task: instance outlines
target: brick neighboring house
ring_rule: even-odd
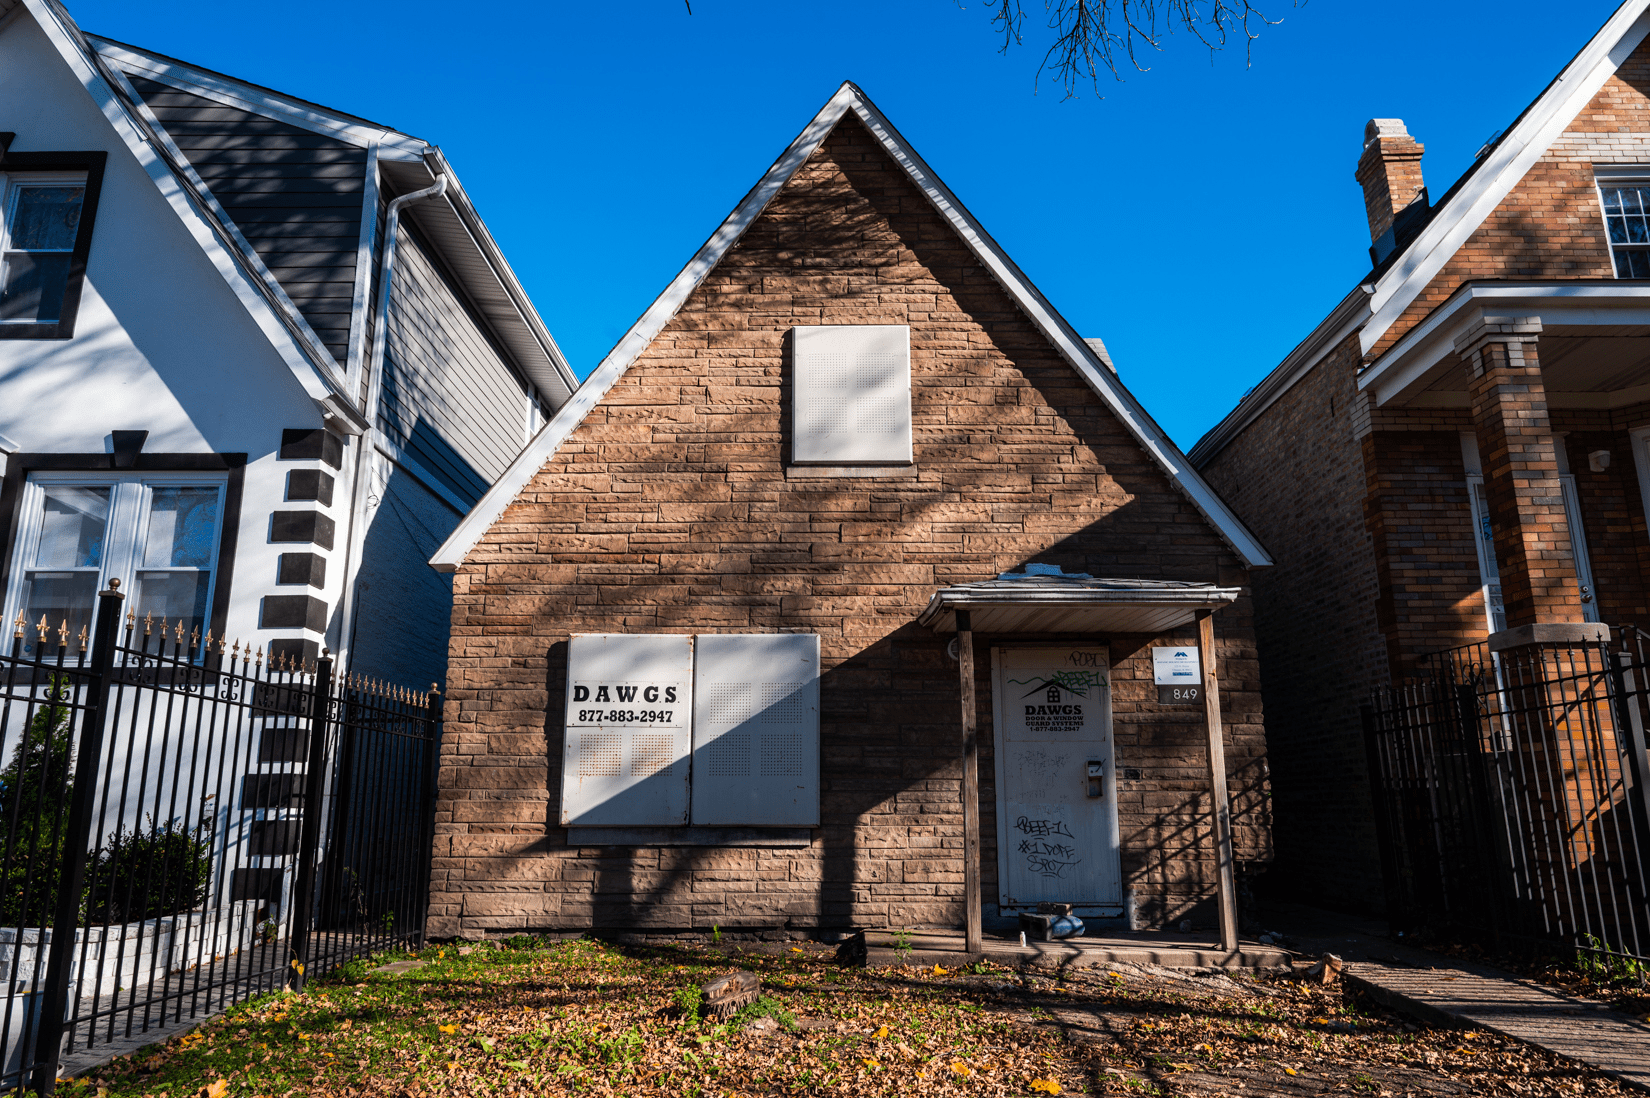
[[[1570,643],[1599,635],[1598,625],[1650,622],[1646,504],[1650,480],[1650,46],[1650,3],[1634,0],[1621,6],[1556,79],[1435,203],[1422,182],[1422,146],[1396,118],[1369,121],[1356,171],[1368,212],[1374,267],[1327,317],[1190,452],[1193,462],[1246,523],[1266,537],[1277,564],[1254,581],[1255,612],[1276,793],[1278,864],[1272,876],[1331,903],[1371,906],[1380,901],[1381,872],[1358,707],[1375,687],[1414,675],[1427,654],[1496,637],[1494,647]]]
[[[1217,881],[1203,709],[1158,701],[1152,650],[1195,650],[1196,618],[1213,610],[1239,868],[1258,869],[1269,859],[1265,754],[1246,578],[1267,556],[1122,386],[1099,345],[1081,341],[858,89],[844,85],[431,561],[454,574],[456,598],[429,930],[434,936],[597,926],[795,930],[854,926],[957,926],[968,907],[960,667],[975,661],[982,892],[986,922],[1042,899],[1069,899],[1090,915],[1158,926],[1189,917],[1208,925]]]

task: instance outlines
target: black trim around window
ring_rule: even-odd
[[[0,153],[0,172],[85,171],[86,179],[81,216],[58,321],[47,324],[0,324],[0,340],[68,339],[73,335],[89,253],[95,218],[107,156],[103,151],[73,152],[12,152],[8,149]]]
[[[7,459],[5,476],[0,482],[0,600],[8,588],[15,554],[15,539],[19,528],[24,486],[30,473],[48,471],[77,471],[126,474],[137,472],[204,472],[227,473],[214,591],[209,627],[219,638],[225,634],[242,500],[247,453],[222,453],[138,454],[133,462],[116,466],[117,455],[105,453],[89,454],[42,454],[17,453]],[[131,460],[124,455],[117,456],[123,463]]]

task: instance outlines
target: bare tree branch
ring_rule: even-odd
[[[1043,0],[1050,30],[1056,34],[1037,71],[1038,82],[1049,69],[1055,82],[1062,86],[1067,99],[1076,96],[1082,83],[1088,83],[1098,95],[1100,71],[1107,71],[1121,81],[1120,63],[1145,72],[1141,54],[1162,49],[1161,38],[1177,29],[1187,31],[1212,52],[1225,49],[1232,37],[1242,36],[1247,64],[1260,25],[1276,25],[1247,0]],[[984,0],[996,29],[1003,35],[1002,53],[1023,42],[1022,29],[1026,16],[1022,0]],[[1307,0],[1291,0],[1295,7]]]

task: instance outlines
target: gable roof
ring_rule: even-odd
[[[1241,398],[1237,406],[1191,448],[1190,455],[1200,469],[1355,329],[1359,335],[1361,353],[1368,355],[1466,242],[1475,233],[1650,33],[1650,0],[1625,0],[1584,46],[1508,128],[1482,149],[1474,162],[1427,213],[1405,245],[1377,265],[1289,355]],[[1366,369],[1359,388],[1366,386],[1373,372]]]
[[[251,250],[243,243],[204,190],[171,155],[164,139],[116,88],[121,80],[99,56],[58,0],[20,0],[44,34],[237,297],[312,400],[360,428],[367,424],[349,398],[346,383],[325,347]]]
[[[282,258],[278,244],[262,238],[251,217],[243,214],[244,227],[217,194],[137,88],[137,83],[170,89],[263,120],[282,131],[312,133],[362,152],[362,209],[377,198],[380,176],[399,192],[421,189],[443,174],[449,178],[444,200],[411,206],[408,215],[439,250],[460,287],[509,356],[552,406],[561,404],[577,385],[576,377],[439,150],[419,138],[134,47],[84,34],[58,0],[11,0],[24,5],[313,400],[359,429],[368,425],[359,408],[361,387],[353,383],[363,365],[362,323],[344,337],[330,329],[324,339],[309,317],[326,326],[324,305],[307,310],[292,300],[295,293],[311,305],[312,286],[294,278],[291,295],[278,274]],[[355,236],[338,265],[355,284],[346,304],[352,314],[364,315],[374,247],[357,216]]]
[[[1368,353],[1521,180],[1650,33],[1650,0],[1626,0],[1538,97],[1440,201],[1435,212],[1408,247],[1373,279],[1369,319],[1360,332],[1363,352]]]
[[[843,117],[851,111],[961,237],[978,260],[1212,526],[1248,568],[1272,564],[1264,548],[1201,477],[1089,344],[1084,342],[862,92],[850,82],[845,82],[573,395],[532,440],[471,512],[460,523],[430,562],[438,570],[455,572],[475,545],[586,416],[622,376]]]

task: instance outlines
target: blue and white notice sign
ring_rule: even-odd
[[[1154,680],[1158,689],[1159,701],[1166,703],[1189,703],[1201,701],[1202,676],[1198,649],[1194,647],[1157,647],[1152,649]]]

